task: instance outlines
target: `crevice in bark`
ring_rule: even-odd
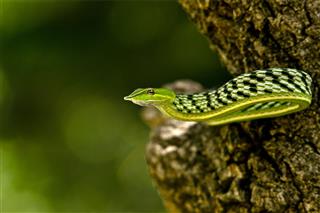
[[[303,198],[304,200],[303,192],[299,187],[299,185],[295,182],[294,178],[295,179],[293,172],[292,172],[289,164],[285,162],[284,163],[286,167],[289,172],[290,176],[292,177],[293,183],[294,186],[299,193],[299,198],[300,198],[296,204],[295,207],[296,209],[300,209],[298,208],[301,203],[303,205]],[[305,208],[303,207],[303,210],[307,212]]]

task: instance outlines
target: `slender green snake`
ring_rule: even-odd
[[[263,118],[277,117],[302,110],[310,105],[312,97],[311,87],[312,79],[306,72],[289,68],[268,68],[270,69],[258,70],[243,74],[229,81],[217,89],[193,94],[177,94],[170,89],[162,88],[145,88],[136,90],[124,99],[139,105],[146,106],[151,105],[157,108],[163,113],[172,118],[179,120],[204,122],[210,125],[220,125],[235,122],[245,121]]]

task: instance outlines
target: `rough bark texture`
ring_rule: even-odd
[[[314,78],[313,104],[305,111],[273,119],[266,119],[214,127],[198,123],[190,123],[164,119],[152,126],[151,140],[147,147],[147,160],[151,175],[169,212],[320,212],[320,38],[320,0],[179,0],[182,6],[191,19],[208,39],[212,48],[219,53],[222,61],[231,73],[235,75],[266,67],[290,67],[305,70]]]

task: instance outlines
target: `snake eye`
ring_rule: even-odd
[[[155,93],[156,92],[152,89],[148,89],[147,92],[148,95],[154,95]]]

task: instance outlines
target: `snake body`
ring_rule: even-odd
[[[302,110],[306,108],[311,103],[312,95],[311,89],[312,79],[306,72],[289,68],[269,68],[271,69],[258,70],[248,73],[243,74],[231,80],[216,90],[211,90],[204,92],[192,94],[175,94],[173,98],[168,101],[162,103],[158,102],[150,102],[155,106],[170,117],[180,120],[191,121],[199,121],[208,123],[210,125],[217,125],[241,121],[280,116]]]

